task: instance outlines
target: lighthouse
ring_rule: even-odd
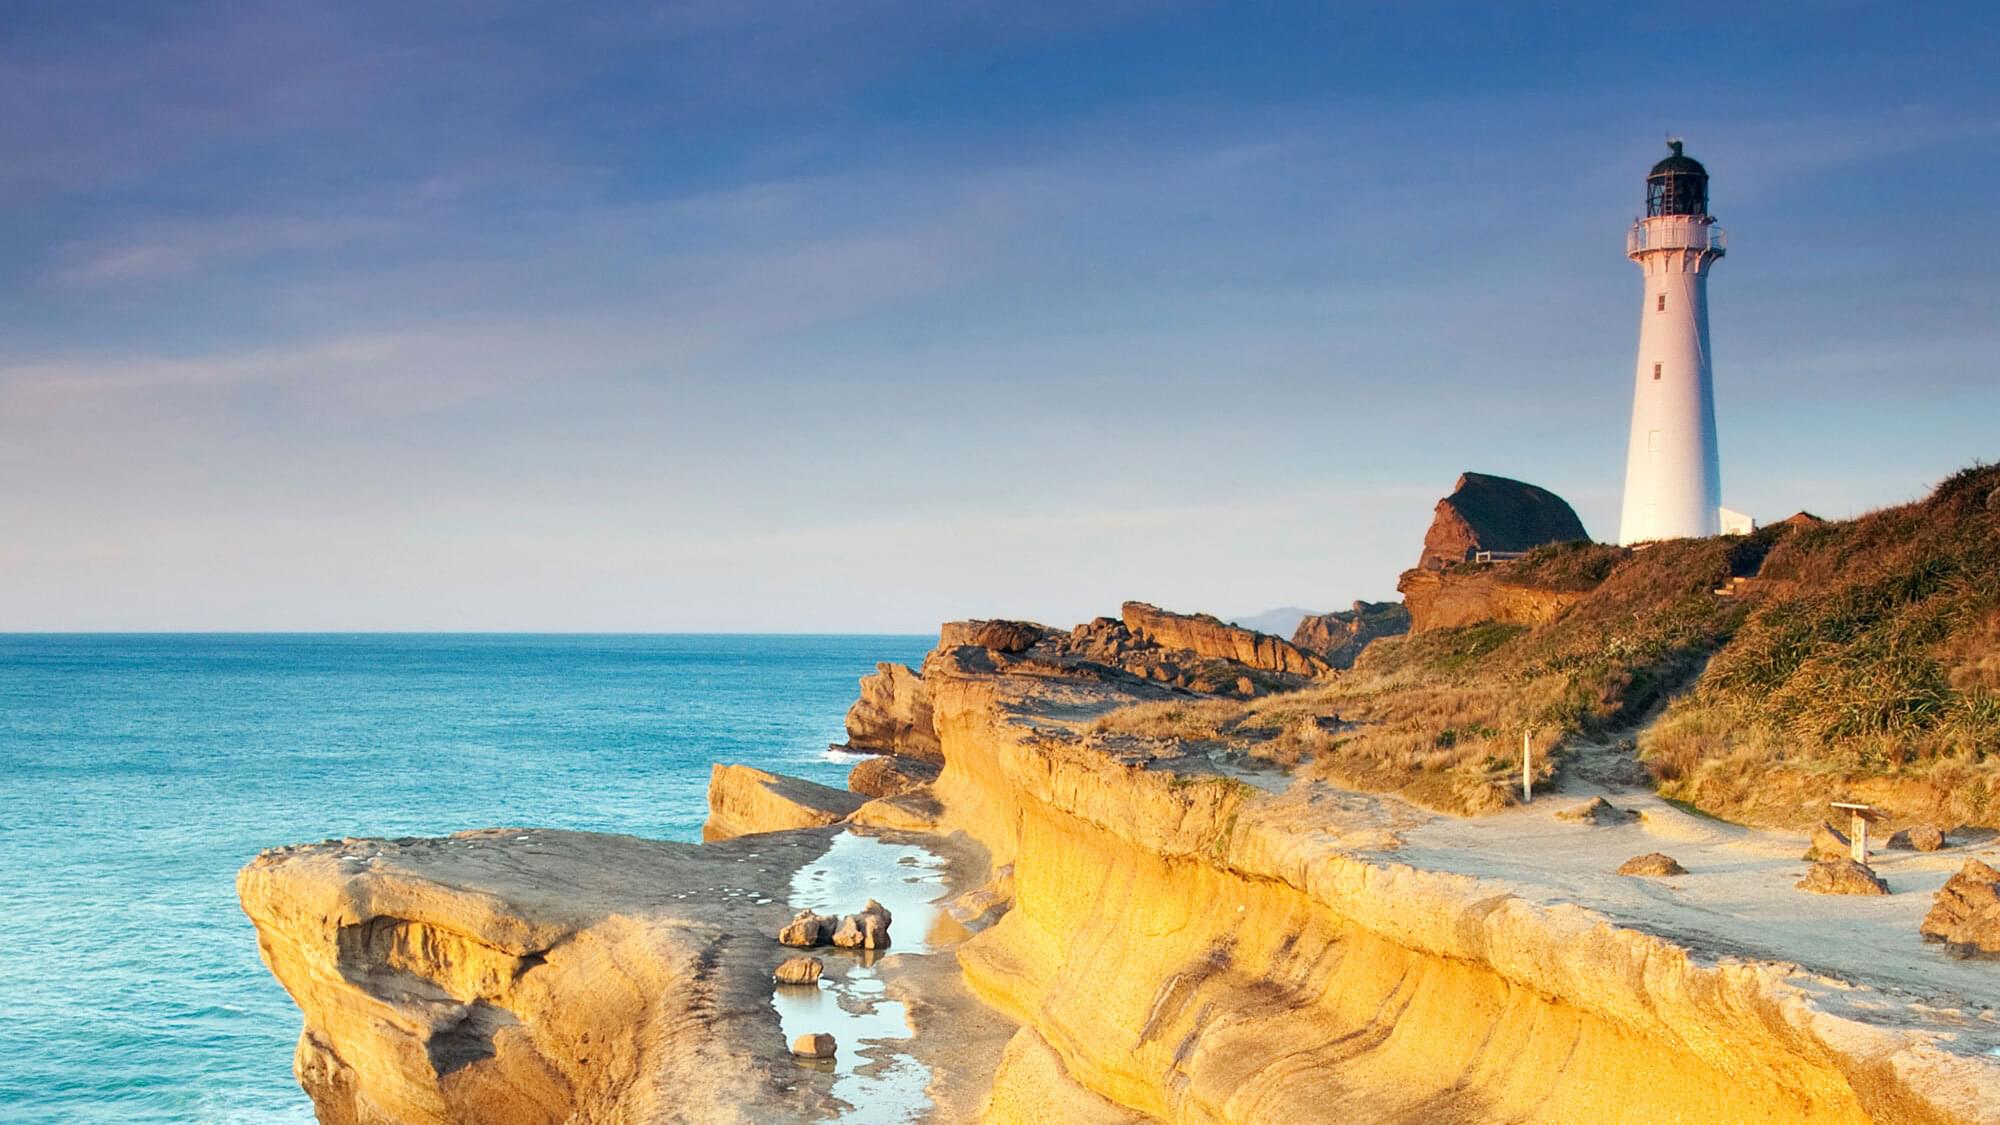
[[[1725,255],[1725,234],[1708,212],[1708,174],[1701,163],[1684,154],[1682,141],[1673,140],[1671,155],[1654,165],[1647,178],[1646,212],[1627,232],[1627,256],[1641,267],[1643,279],[1641,320],[1619,542],[1623,543],[1717,534],[1741,518],[1722,510],[1706,286],[1711,266]]]

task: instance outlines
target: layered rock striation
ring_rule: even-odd
[[[958,915],[990,924],[955,947],[965,986],[1019,1026],[988,1072],[955,1079],[988,1083],[983,1121],[1296,1122],[1307,1106],[1353,1121],[1736,1121],[1750,1105],[1764,1122],[1965,1122],[2000,1119],[2000,1063],[1937,1027],[1848,1018],[1826,1005],[1830,982],[1776,960],[1710,959],[1576,905],[1537,905],[1493,881],[1398,860],[1392,832],[1341,828],[1351,795],[1308,780],[1262,789],[1213,759],[1098,732],[1094,719],[1127,703],[1193,699],[1190,688],[1150,672],[1205,644],[1266,662],[1230,663],[1241,676],[1285,675],[1282,651],[1179,628],[1141,610],[1131,621],[1103,619],[1067,632],[1008,622],[948,627],[921,670],[944,767],[935,780],[848,813],[856,825],[891,817],[982,848],[993,879],[956,902]],[[823,847],[831,828],[781,828],[824,814],[823,795],[756,771],[717,770],[710,805],[750,838],[694,847],[556,833],[482,833],[440,841],[354,842],[268,852],[238,882],[267,962],[306,1012],[298,1071],[327,1121],[705,1121],[813,1119],[828,1091],[794,1066],[768,1006],[781,928],[795,945],[868,940],[872,923],[754,905],[777,881]],[[1953,919],[1986,909],[1970,892],[1953,900]]]

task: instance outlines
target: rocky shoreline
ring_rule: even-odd
[[[1317,672],[1278,641],[1197,617],[1166,622],[1137,606],[1066,632],[1017,622],[956,622],[920,669],[882,668],[850,716],[850,744],[943,764],[937,778],[870,799],[741,768],[715,770],[709,844],[685,845],[570,833],[494,829],[440,840],[348,841],[265,852],[238,879],[265,960],[305,1013],[296,1070],[324,1121],[761,1121],[835,1119],[855,1107],[814,1064],[792,1059],[772,999],[793,884],[841,833],[877,834],[947,855],[953,879],[939,890],[952,931],[907,956],[889,981],[917,1031],[907,1050],[929,1071],[925,1120],[1296,1121],[1303,1107],[1338,1106],[1342,1119],[1409,1122],[1738,1120],[1747,1105],[1765,1122],[2000,1121],[1995,992],[1961,972],[1957,993],[1912,999],[1900,983],[1802,968],[1745,937],[1705,944],[1516,885],[1519,877],[1466,874],[1425,858],[1426,833],[1471,832],[1388,798],[1366,797],[1172,740],[1101,735],[1092,722],[1118,706],[1217,692],[1254,694]],[[1546,811],[1520,810],[1541,832],[1638,832],[1639,828],[1543,827]],[[1943,956],[1911,933],[1912,957]]]

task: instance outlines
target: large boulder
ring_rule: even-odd
[[[1280,638],[1231,625],[1207,614],[1186,615],[1174,613],[1143,602],[1125,602],[1122,608],[1122,624],[1135,639],[1166,649],[1190,651],[1200,657],[1227,660],[1259,670],[1300,677],[1314,677],[1331,670],[1330,663]]]
[[[933,762],[942,762],[939,740],[934,728],[930,692],[920,674],[903,664],[878,662],[876,672],[860,679],[860,695],[846,715],[847,750],[901,755]]]
[[[1890,891],[1868,866],[1855,862],[1850,858],[1823,860],[1814,864],[1808,871],[1805,877],[1795,884],[1796,889],[1820,894],[1841,895],[1886,895]]]
[[[1356,600],[1350,610],[1307,616],[1300,621],[1291,640],[1296,647],[1319,655],[1335,668],[1350,668],[1362,650],[1374,639],[1406,633],[1410,630],[1411,618],[1408,609],[1400,602],[1374,603]]]
[[[864,802],[862,795],[800,779],[779,775],[747,766],[716,763],[712,767],[708,795],[709,816],[702,829],[703,841],[719,841],[756,833],[827,826],[847,820]]]
[[[1926,941],[1943,943],[1948,953],[1959,957],[2000,958],[2000,871],[1979,860],[1968,860],[1960,870],[1949,879],[1936,895],[1931,909],[1920,925],[1920,933]]]
[[[1419,569],[1441,569],[1471,558],[1479,551],[1524,552],[1545,544],[1587,539],[1588,534],[1568,503],[1552,492],[1525,482],[1469,471],[1458,478],[1453,492],[1438,502],[1418,565]]]
[[[1888,848],[1932,852],[1940,850],[1946,846],[1946,835],[1938,828],[1928,825],[1918,825],[1892,833],[1887,842]]]

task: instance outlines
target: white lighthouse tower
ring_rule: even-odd
[[[1621,544],[1661,539],[1715,535],[1724,530],[1707,309],[1707,277],[1712,264],[1725,255],[1725,234],[1708,213],[1708,176],[1702,164],[1682,153],[1682,142],[1674,140],[1671,155],[1654,166],[1648,176],[1646,212],[1628,231],[1627,255],[1642,268],[1644,284],[1635,387],[1620,531]]]

